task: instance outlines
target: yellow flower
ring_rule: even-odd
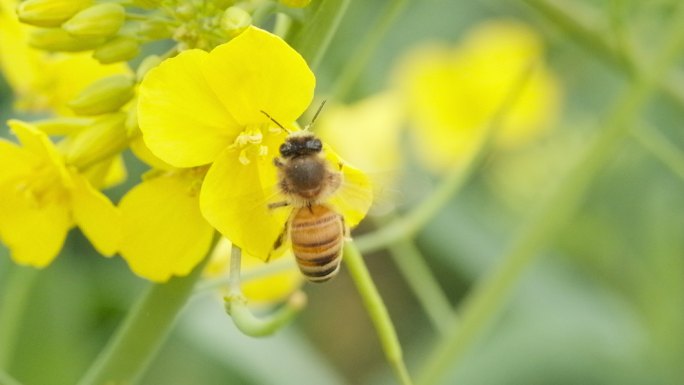
[[[261,111],[266,112],[284,126],[295,131],[295,121],[308,106],[313,96],[315,78],[302,57],[277,36],[250,26],[239,36],[208,53],[200,50],[188,50],[164,62],[147,74],[140,87],[139,108],[139,122],[144,141],[154,155],[175,167],[186,168],[210,165],[201,187],[200,198],[201,212],[208,222],[247,253],[262,259],[267,259],[289,215],[286,209],[269,209],[267,204],[285,200],[277,191],[277,174],[273,161],[286,134]],[[340,188],[340,194],[329,201],[346,217],[348,225],[353,226],[363,218],[371,202],[367,199],[346,198]],[[363,174],[351,167],[345,167],[343,178],[353,184],[368,183]],[[341,160],[325,146],[325,157],[335,165]]]
[[[240,286],[242,293],[247,299],[250,306],[267,306],[284,301],[293,293],[300,288],[304,281],[299,269],[293,264],[282,271],[251,279],[248,278],[250,274],[265,266],[264,261],[242,252],[241,261],[241,273],[242,277]],[[211,277],[227,276],[230,272],[230,258],[232,243],[223,237],[213,251],[209,263],[205,269],[204,276]]]
[[[24,111],[39,112],[53,111],[62,114],[71,114],[70,110],[66,107],[66,103],[92,82],[109,75],[130,73],[128,66],[124,63],[101,65],[87,53],[71,54],[49,54],[32,48],[27,45],[28,33],[29,28],[19,22],[14,11],[17,5],[16,0],[0,0],[0,68],[16,96],[16,107]]]
[[[12,120],[9,125],[20,141],[23,148],[8,141],[0,140],[0,238],[10,248],[12,258],[16,263],[42,267],[47,265],[58,255],[68,231],[74,224],[78,226],[99,252],[108,256],[115,252],[119,238],[120,220],[118,211],[104,195],[92,187],[84,176],[65,164],[63,157],[44,133],[23,122]]]
[[[505,117],[495,144],[505,148],[514,147],[529,142],[549,128],[557,115],[560,103],[559,88],[555,79],[543,62],[542,43],[536,34],[526,26],[513,21],[493,21],[484,24],[473,30],[457,48],[439,45],[420,49],[407,57],[397,74],[399,85],[405,97],[409,113],[416,129],[415,142],[426,166],[434,170],[440,170],[455,163],[462,163],[471,157],[482,141],[485,128],[521,81],[526,80]]]

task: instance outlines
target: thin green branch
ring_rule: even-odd
[[[449,301],[431,271],[420,252],[412,240],[406,239],[402,239],[397,242],[389,245],[389,250],[393,260],[404,278],[422,306],[435,329],[441,334],[445,334],[455,318],[455,314]]]
[[[408,0],[393,0],[388,4],[386,9],[380,15],[377,22],[373,23],[373,27],[365,37],[359,48],[351,55],[348,63],[343,67],[343,71],[337,78],[332,88],[331,94],[337,99],[344,100],[359,78],[367,64],[372,58],[383,39],[396,20],[402,13],[408,4]]]
[[[4,371],[0,369],[0,385],[22,385],[19,381],[14,378]]]
[[[304,58],[314,72],[315,72],[327,49],[349,5],[350,0],[321,0],[316,12],[309,22],[299,31],[292,41],[292,45]]]
[[[454,365],[470,345],[490,322],[502,305],[523,271],[533,262],[546,242],[564,225],[577,209],[592,180],[614,152],[620,143],[626,137],[630,125],[636,118],[660,79],[670,68],[684,46],[684,6],[680,6],[671,24],[671,31],[666,35],[667,41],[647,77],[639,77],[623,95],[607,117],[604,124],[597,128],[597,133],[588,145],[585,152],[576,165],[561,182],[541,204],[500,261],[499,265],[479,282],[462,306],[462,316],[454,326],[448,338],[443,339],[430,355],[421,376],[420,385],[436,384],[448,369]]]
[[[631,130],[631,135],[638,143],[652,154],[675,174],[679,177],[684,180],[684,152],[671,143],[664,135],[654,128],[640,125]]]
[[[254,337],[260,337],[270,335],[290,323],[299,312],[306,306],[307,300],[306,295],[300,291],[293,293],[284,305],[271,314],[261,317],[257,317],[252,313],[247,304],[247,300],[242,293],[241,288],[241,249],[233,244],[231,250],[229,281],[229,294],[224,299],[224,304],[226,312],[230,315],[237,328],[246,335]]]
[[[136,383],[165,339],[176,317],[187,301],[209,258],[205,258],[188,276],[172,278],[167,284],[151,284],[136,304],[132,307],[116,333],[112,336],[108,344],[78,383],[83,385],[126,384],[132,385]]]
[[[34,268],[19,266],[11,266],[8,275],[9,276],[4,286],[0,303],[0,368],[8,368],[12,365],[11,358],[15,348],[16,342],[23,319],[27,305],[30,303],[29,296],[40,270]]]
[[[375,327],[380,339],[383,350],[388,361],[392,367],[398,379],[402,385],[411,385],[412,381],[404,361],[401,346],[399,342],[397,334],[386,307],[372,279],[361,254],[355,245],[351,242],[346,242],[344,249],[344,260],[350,275],[356,286],[360,294],[366,309]]]

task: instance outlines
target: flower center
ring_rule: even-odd
[[[270,125],[259,124],[247,126],[236,138],[231,147],[239,150],[239,161],[244,165],[249,165],[254,157],[266,157],[269,153],[269,146],[263,145],[264,133],[269,134],[281,131],[277,126],[275,132]]]
[[[63,184],[59,174],[55,170],[48,166],[43,165],[34,169],[33,173],[28,175],[17,183],[17,189],[18,193],[22,194],[27,201],[31,202],[34,208],[38,209],[53,203],[60,203],[65,202],[68,198],[68,192]]]

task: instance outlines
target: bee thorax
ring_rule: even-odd
[[[285,171],[285,177],[291,189],[296,191],[315,190],[320,190],[321,186],[325,180],[326,173],[327,171],[324,164],[319,159],[304,157],[291,160],[291,164]]]

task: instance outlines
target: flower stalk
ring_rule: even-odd
[[[177,315],[186,303],[208,260],[206,257],[188,276],[172,278],[168,283],[160,284],[151,284],[131,309],[121,325],[89,369],[77,384],[79,385],[98,385],[114,383],[136,384],[159,348],[164,341]]]
[[[349,273],[359,292],[368,313],[377,331],[383,350],[388,361],[392,367],[399,382],[403,385],[409,385],[413,383],[411,379],[405,363],[403,357],[402,349],[395,329],[385,305],[372,279],[361,254],[358,248],[351,242],[346,242],[344,249],[344,261],[348,269]]]
[[[260,318],[255,316],[248,307],[247,300],[241,291],[240,286],[241,249],[233,244],[231,251],[229,285],[229,294],[224,298],[226,311],[231,317],[237,328],[246,335],[253,337],[259,337],[271,335],[275,332],[291,322],[294,318],[306,305],[307,299],[305,294],[301,291],[297,291],[291,295],[287,302],[280,308],[271,314]]]

